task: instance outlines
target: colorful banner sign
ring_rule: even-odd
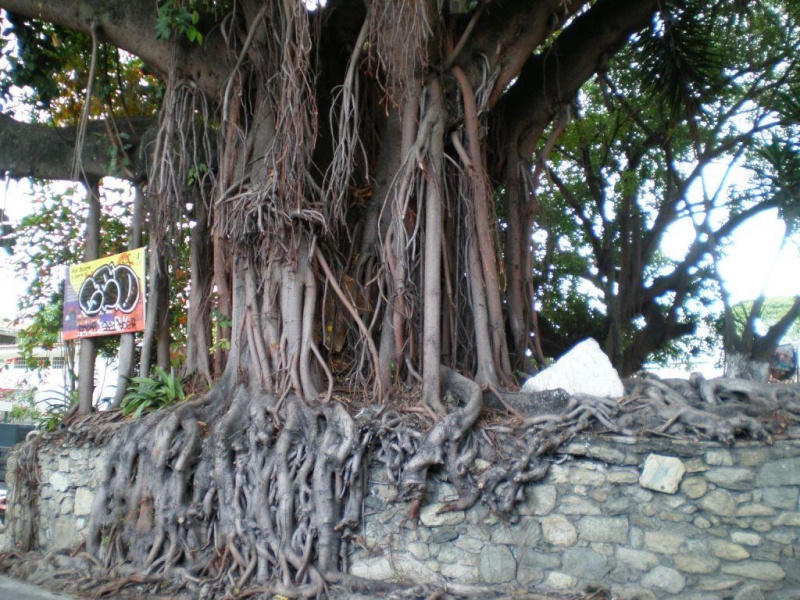
[[[126,333],[144,330],[145,316],[145,248],[139,249],[68,267],[66,280],[62,332],[64,340]]]

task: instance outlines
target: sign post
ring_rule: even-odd
[[[62,332],[64,341],[75,339],[144,331],[145,315],[145,248],[134,250],[69,267],[66,279]]]

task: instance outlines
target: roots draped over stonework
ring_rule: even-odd
[[[524,499],[526,485],[544,478],[559,447],[583,430],[624,435],[691,436],[731,443],[737,434],[768,440],[781,435],[800,436],[800,389],[796,386],[769,386],[734,380],[705,380],[695,375],[689,382],[644,377],[627,381],[627,395],[619,401],[579,395],[545,409],[536,396],[504,395],[502,401],[523,411],[512,417],[484,407],[484,394],[475,383],[446,368],[441,372],[447,415],[434,424],[403,410],[366,404],[353,418],[342,402],[311,403],[260,392],[241,382],[225,379],[201,399],[124,424],[105,434],[98,423],[76,421],[68,426],[76,440],[107,438],[109,460],[95,497],[86,548],[92,567],[107,579],[113,573],[119,586],[169,580],[202,599],[240,593],[275,593],[294,598],[323,595],[329,584],[355,585],[357,580],[346,577],[348,545],[359,530],[369,467],[384,469],[397,491],[397,501],[411,501],[409,518],[414,519],[424,498],[429,470],[435,469],[460,492],[445,510],[463,510],[480,501],[514,521],[516,504]],[[30,549],[35,538],[35,450],[44,438],[25,443],[14,455],[19,484],[12,492],[12,534],[22,550]],[[487,394],[488,405],[497,404],[497,396]],[[366,590],[383,584],[360,582]]]

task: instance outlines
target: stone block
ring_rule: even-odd
[[[602,511],[598,505],[593,501],[587,498],[573,495],[569,495],[562,498],[559,503],[559,512],[566,515],[600,515]]]
[[[454,542],[455,546],[470,553],[478,553],[482,549],[486,542],[465,535],[461,535]]]
[[[544,552],[538,548],[531,548],[517,551],[518,561],[519,568],[539,569],[537,570],[550,571],[559,570],[561,566],[561,555],[557,552],[550,553]]]
[[[672,533],[667,531],[646,531],[644,535],[644,542],[645,546],[648,550],[662,554],[677,554],[685,539],[684,537],[676,533]]]
[[[69,475],[60,471],[56,471],[51,474],[49,479],[49,483],[55,491],[60,492],[64,492],[69,489],[71,485],[71,481]]]
[[[590,338],[578,344],[548,368],[526,381],[522,388],[522,392],[532,392],[561,389],[570,394],[585,394],[602,397],[619,398],[625,394],[622,382],[607,356],[596,341]]]
[[[678,594],[683,591],[686,585],[686,577],[677,570],[661,565],[654,568],[643,577],[641,581],[642,585],[650,589],[662,591],[672,594]]]
[[[54,519],[52,526],[52,538],[50,541],[50,549],[55,550],[70,549],[74,547],[79,540],[76,521],[74,517],[63,515]]]
[[[719,558],[730,561],[739,561],[750,558],[750,553],[742,546],[738,544],[721,540],[711,540],[709,544],[713,554]]]
[[[515,578],[517,566],[516,561],[512,553],[508,547],[504,545],[491,545],[487,544],[480,553],[479,570],[481,581],[486,584],[497,584],[510,582]]]
[[[430,549],[430,545],[420,542],[412,542],[407,545],[408,552],[415,558],[422,561],[429,559],[431,555]]]
[[[769,456],[767,451],[762,448],[750,448],[748,449],[740,449],[737,451],[738,461],[743,467],[755,467],[760,466],[767,462]]]
[[[689,477],[682,481],[680,485],[680,489],[684,494],[690,498],[695,499],[702,497],[708,490],[708,483],[702,476],[692,476],[694,477]]]
[[[518,582],[524,586],[528,586],[540,583],[546,573],[543,570],[534,568],[520,566],[519,564],[516,578]]]
[[[637,473],[632,471],[611,471],[607,476],[607,482],[615,484],[630,484],[638,482],[639,477]]]
[[[720,489],[716,489],[708,493],[699,500],[698,505],[705,511],[715,515],[726,516],[733,516],[735,512],[737,505],[735,498],[727,491]]]
[[[685,467],[682,461],[675,457],[650,454],[645,461],[642,473],[639,480],[640,485],[645,488],[664,493],[673,494],[677,491],[681,480],[686,471]]]
[[[800,512],[788,512],[782,514],[775,519],[774,524],[776,526],[781,526],[800,527]]]
[[[546,588],[560,590],[572,590],[576,589],[578,582],[577,578],[567,574],[558,572],[549,572],[543,584]]]
[[[730,450],[724,449],[710,449],[705,454],[705,461],[708,465],[715,466],[726,466],[730,467],[734,465],[734,459]]]
[[[525,519],[516,524],[508,525],[500,525],[492,532],[491,541],[496,544],[507,544],[513,546],[531,547],[536,545],[542,537],[541,528],[538,522],[532,519]]]
[[[76,491],[74,506],[74,512],[76,516],[86,516],[91,514],[94,497],[94,493],[90,490],[86,488],[78,488]]]
[[[792,544],[795,540],[797,536],[795,531],[789,530],[782,531],[773,531],[767,534],[766,536],[769,540],[782,545],[787,545]]]
[[[796,487],[768,487],[762,489],[762,502],[777,509],[794,510],[798,507],[798,498],[800,498],[800,490]]]
[[[732,541],[738,544],[749,546],[759,546],[762,542],[761,536],[755,533],[743,531],[736,531],[731,534]]]
[[[760,517],[773,516],[776,514],[776,510],[769,506],[762,504],[745,504],[737,509],[735,513],[737,517]]]
[[[588,548],[580,548],[574,547],[567,549],[564,553],[562,563],[562,570],[567,573],[579,578],[595,581],[601,580],[610,570],[607,557],[595,551]]]
[[[721,487],[734,490],[749,490],[753,488],[755,479],[755,475],[752,470],[743,468],[721,467],[708,470],[704,475],[707,480]]]
[[[757,560],[746,560],[741,562],[733,563],[722,566],[722,572],[728,575],[737,575],[760,581],[780,581],[786,577],[786,572],[780,566],[775,563]]]
[[[454,527],[448,526],[439,528],[439,527],[432,530],[431,534],[430,543],[435,544],[444,544],[456,540],[459,536],[458,532]]]
[[[678,570],[684,573],[693,574],[710,574],[716,572],[720,565],[720,561],[716,558],[700,555],[679,554],[675,558],[675,565]]]
[[[520,504],[519,511],[521,515],[531,515],[542,516],[550,514],[555,508],[557,497],[557,491],[555,486],[551,485],[533,485],[527,487],[525,491],[527,497],[524,503]]]
[[[740,576],[761,581],[778,581],[783,580],[786,576],[786,572],[777,564],[770,562],[750,560],[723,565],[722,572],[726,574]]]
[[[600,542],[624,544],[628,541],[629,524],[627,519],[619,517],[600,517],[588,516],[582,518],[578,524],[579,535],[582,540],[592,542]]]
[[[765,597],[759,585],[750,583],[743,586],[736,594],[732,600],[765,600]]]
[[[461,563],[464,562],[466,552],[452,544],[448,544],[440,547],[437,555],[437,559],[440,563],[451,564]]]
[[[724,593],[726,598],[730,596],[729,591],[734,589],[743,583],[741,578],[731,579],[732,578],[710,577],[705,578],[700,578],[697,587],[702,590],[706,591],[719,592]]]
[[[756,477],[755,483],[759,487],[796,486],[800,485],[800,457],[795,457],[774,461],[766,464],[761,467]]]
[[[660,560],[658,556],[652,552],[648,551],[631,549],[623,546],[616,547],[616,557],[617,561],[639,571],[646,571],[652,568],[658,564]]]
[[[768,532],[772,530],[772,524],[769,520],[765,519],[753,519],[751,523],[751,528],[756,531],[762,533]]]
[[[543,518],[541,522],[544,539],[549,543],[558,546],[571,546],[576,543],[578,535],[576,529],[568,519],[562,515],[552,515]]]

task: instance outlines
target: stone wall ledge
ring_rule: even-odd
[[[598,585],[609,587],[620,600],[656,600],[671,598],[694,600],[797,600],[800,596],[800,440],[780,440],[771,445],[743,440],[730,447],[711,442],[585,435],[577,437],[564,447],[544,480],[528,486],[514,516],[501,518],[481,503],[469,510],[438,514],[438,509],[456,496],[455,487],[433,474],[418,522],[409,521],[410,505],[392,502],[394,492],[381,468],[374,466],[365,507],[361,544],[352,548],[349,556],[351,573],[365,577],[420,582],[444,581],[502,585],[506,590],[579,590]],[[75,547],[84,539],[97,479],[107,457],[104,449],[89,446],[42,448],[38,456],[41,478],[38,531],[41,551]],[[643,477],[646,464],[655,465],[650,477]]]

